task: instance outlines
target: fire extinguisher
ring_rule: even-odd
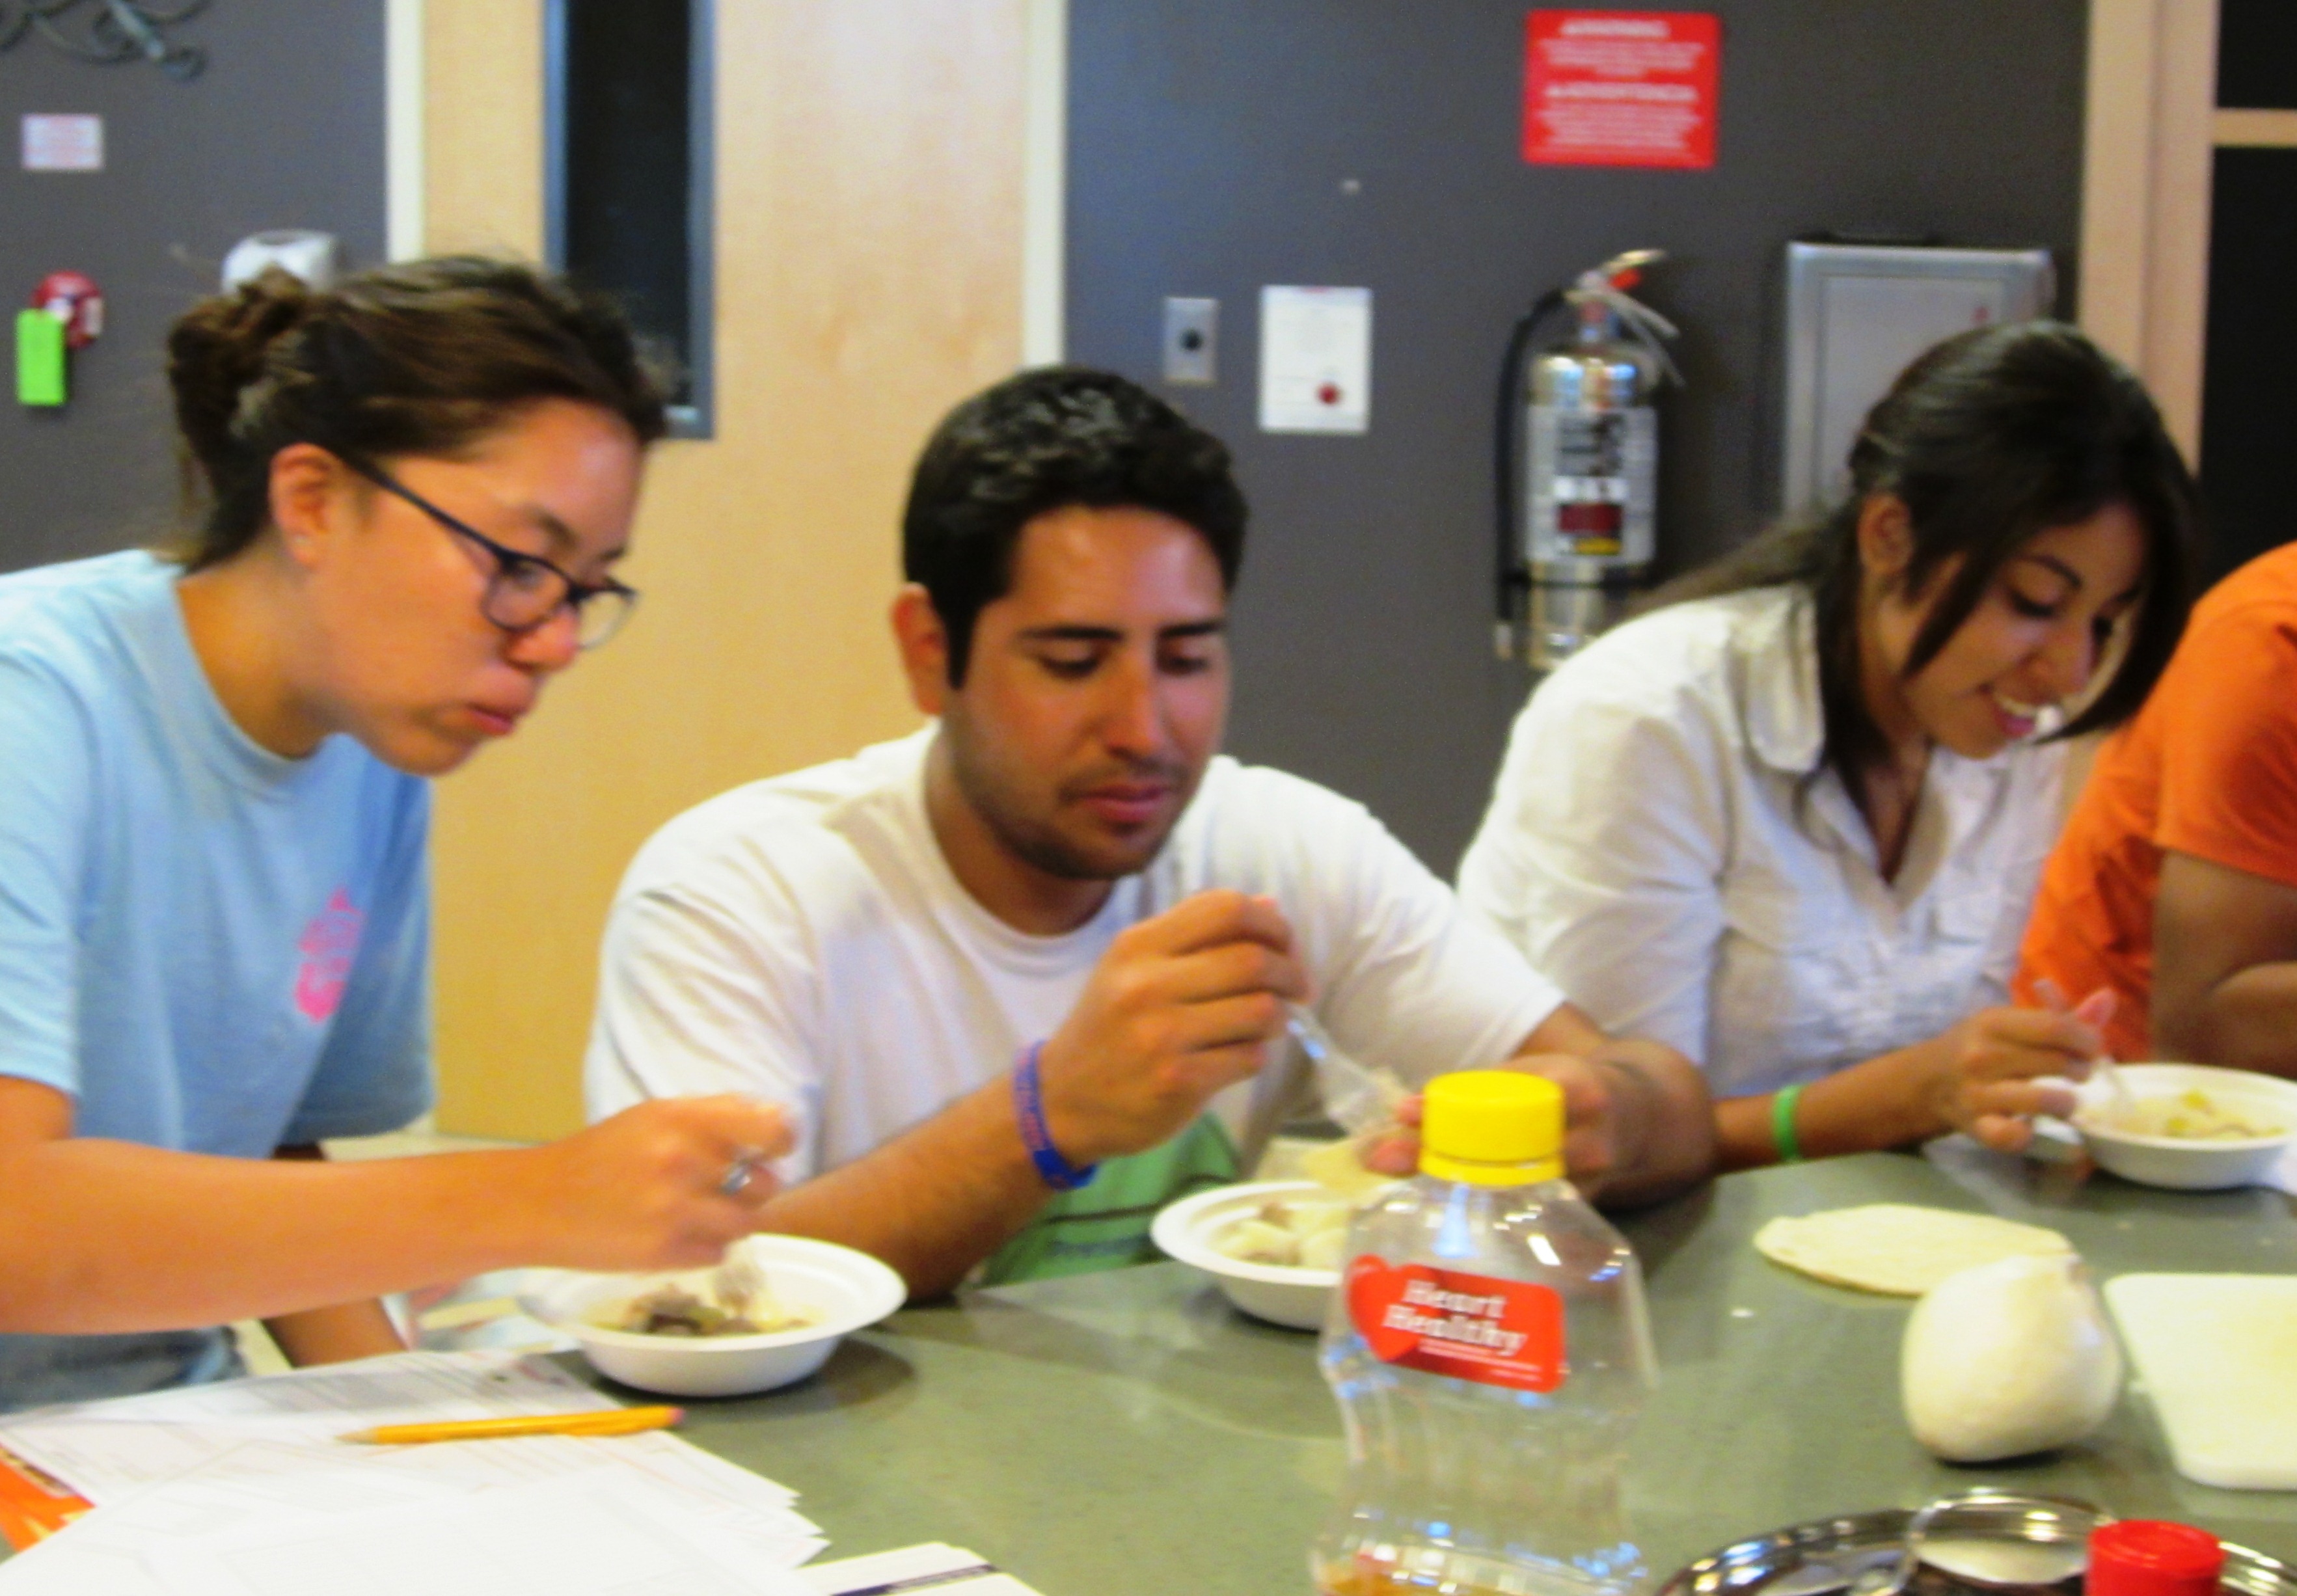
[[[1678,333],[1672,322],[1630,295],[1644,267],[1665,258],[1661,250],[1626,251],[1544,296],[1513,328],[1503,364],[1495,431],[1498,552],[1498,654],[1547,670],[1580,648],[1617,616],[1632,588],[1647,578],[1654,559],[1659,442],[1655,394],[1665,383],[1683,382],[1662,341]],[[1575,314],[1570,331],[1533,353],[1534,340],[1555,312],[1568,308]]]

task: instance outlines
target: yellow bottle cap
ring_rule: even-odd
[[[1482,1070],[1445,1074],[1431,1082],[1425,1090],[1420,1172],[1486,1187],[1517,1185],[1561,1178],[1565,1115],[1561,1089],[1545,1078],[1510,1070]]]

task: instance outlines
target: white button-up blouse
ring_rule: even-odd
[[[2036,884],[2056,828],[2063,749],[2027,744],[1980,761],[1933,747],[1903,863],[1895,881],[1882,878],[1872,832],[1834,770],[1821,768],[1824,735],[1810,600],[1803,588],[1781,586],[1672,605],[1617,628],[1539,685],[1516,722],[1491,806],[1461,867],[1461,893],[1607,1031],[1657,1037],[1702,1065],[1718,1098],[1767,1092],[1936,1035],[1980,1008],[2004,1001]]]

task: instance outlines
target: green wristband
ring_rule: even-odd
[[[1804,1087],[1799,1083],[1780,1090],[1773,1098],[1771,1119],[1775,1150],[1781,1162],[1790,1164],[1803,1161],[1804,1156],[1795,1128],[1795,1115]]]

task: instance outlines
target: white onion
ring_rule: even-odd
[[[2095,1292],[2076,1256],[2066,1255],[2010,1257],[1951,1275],[1923,1296],[1912,1312],[1902,1348],[1902,1394],[1906,1419],[1917,1441],[1942,1460],[1967,1462],[1990,1461],[2064,1445],[2097,1430],[2115,1406],[2122,1375],[2122,1360]]]

